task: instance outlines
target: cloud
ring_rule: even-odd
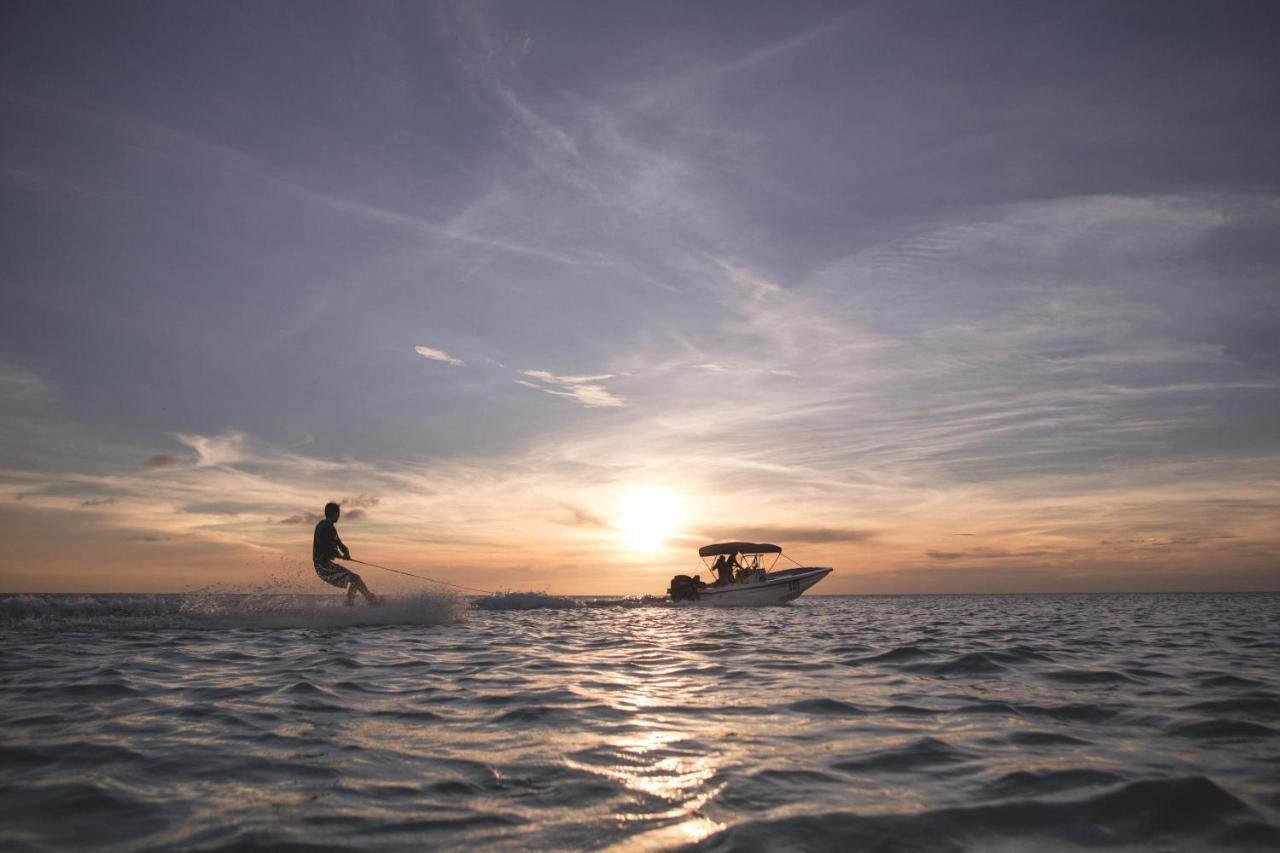
[[[155,468],[172,467],[179,463],[179,458],[171,454],[165,453],[160,453],[150,456],[144,463],[145,467],[150,468]]]
[[[744,266],[721,259],[711,258],[712,263],[722,271],[732,283],[742,290],[745,295],[754,299],[763,299],[777,294],[782,290],[778,284]]]
[[[963,551],[946,551],[928,550],[923,553],[932,560],[947,561],[978,559],[1000,559],[1038,557],[1053,555],[1058,552],[1046,549],[1035,549],[1014,551],[992,548],[977,548]]]
[[[80,502],[80,506],[85,507],[92,507],[115,504],[118,500],[114,497],[105,497],[85,500]]]
[[[220,500],[187,504],[182,507],[182,512],[200,515],[216,515],[235,516],[262,509],[262,505]]]
[[[276,524],[287,525],[314,525],[319,523],[324,517],[322,513],[309,512],[305,512],[280,519]]]
[[[29,369],[0,357],[0,398],[12,403],[19,402],[39,402],[47,400],[51,395],[50,387],[41,377]]]
[[[358,520],[367,518],[367,508],[376,507],[380,502],[381,498],[361,493],[353,497],[346,497],[337,502],[342,509],[342,520]],[[324,518],[323,513],[305,511],[282,518],[274,523],[282,525],[315,525]]]
[[[877,536],[875,532],[861,529],[814,527],[749,527],[737,529],[723,529],[715,531],[714,535],[706,537],[709,541],[749,541],[775,543],[786,549],[790,543],[806,543],[810,544],[833,543],[855,543],[868,542]]]
[[[507,237],[465,227],[457,218],[445,225],[423,216],[360,199],[318,190],[282,174],[265,160],[246,152],[152,120],[143,119],[127,113],[107,111],[98,107],[84,108],[71,104],[24,95],[19,98],[23,103],[73,121],[107,131],[135,152],[144,151],[157,159],[185,161],[220,170],[223,174],[249,180],[284,197],[324,210],[336,212],[352,218],[428,236],[463,246],[528,257],[573,267],[599,263],[600,259],[563,253],[548,245],[527,245]],[[137,145],[137,139],[145,139],[145,145]]]
[[[535,381],[517,378],[516,383],[551,395],[573,398],[587,408],[604,407],[625,407],[628,403],[624,398],[609,391],[598,383],[604,380],[615,378],[615,374],[583,375],[573,375],[561,376],[540,370],[524,370],[521,374]]]
[[[361,493],[353,497],[345,497],[337,502],[342,509],[342,519],[347,520],[356,520],[368,518],[367,509],[377,506],[382,501],[379,497]],[[286,525],[315,525],[325,517],[321,512],[305,511],[279,519],[275,524]]]
[[[151,533],[136,533],[128,535],[128,539],[131,541],[154,543],[173,540],[175,537],[167,535]]]
[[[560,506],[569,513],[569,517],[558,521],[556,523],[566,526],[606,529],[611,529],[612,525],[599,516],[581,507],[569,503],[561,502]]]
[[[445,363],[454,366],[464,366],[465,362],[460,359],[452,357],[442,350],[420,345],[414,348],[415,352],[428,359]]]
[[[245,460],[245,437],[242,433],[232,430],[221,435],[209,436],[180,433],[175,436],[180,442],[195,450],[198,456],[197,465],[203,467],[229,465]]]

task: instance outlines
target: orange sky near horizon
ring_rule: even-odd
[[[861,515],[844,519],[813,504],[790,504],[767,492],[738,493],[734,500],[692,486],[670,487],[646,482],[581,489],[538,482],[527,475],[464,487],[475,473],[452,480],[447,495],[393,494],[349,496],[339,530],[357,558],[479,589],[610,595],[662,594],[672,574],[707,572],[695,553],[702,543],[728,539],[775,542],[799,562],[836,568],[815,594],[1262,590],[1280,589],[1266,517],[1226,530],[1192,515],[1201,498],[1185,495],[1183,532],[1169,532],[1168,520],[1179,508],[1160,493],[1122,495],[1100,506],[1092,497],[1036,508],[983,503],[979,491],[923,497],[921,505],[865,506]],[[225,465],[194,465],[110,478],[118,499],[100,502],[9,493],[0,526],[7,547],[0,557],[0,592],[180,592],[211,588],[324,593],[310,566],[310,538],[322,501],[309,511],[299,495],[296,514],[265,517],[231,505],[202,507],[206,513],[175,512],[170,494],[195,495],[207,479],[217,489],[252,494],[250,482],[269,495],[279,487]],[[355,566],[377,590],[400,592],[433,586],[368,567]],[[443,483],[442,473],[425,477]]]

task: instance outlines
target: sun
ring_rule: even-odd
[[[662,549],[669,538],[677,532],[683,515],[683,501],[678,494],[669,489],[652,486],[636,486],[628,489],[621,494],[618,502],[617,525],[627,549],[652,552]]]

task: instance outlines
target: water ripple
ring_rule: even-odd
[[[550,610],[521,593],[466,612],[457,601],[424,597],[391,610],[334,607],[294,599],[139,596],[11,596],[0,601],[0,849],[393,850],[450,847],[493,849],[852,849],[929,850],[1082,846],[1147,850],[1280,847],[1280,595],[977,596],[812,598],[785,608],[734,612],[558,600]]]

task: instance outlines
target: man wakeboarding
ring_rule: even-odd
[[[317,575],[326,583],[347,590],[347,605],[352,606],[357,593],[362,594],[370,605],[381,603],[381,599],[370,591],[360,576],[346,568],[332,563],[335,558],[350,560],[350,551],[339,537],[335,526],[340,516],[340,505],[331,501],[324,508],[324,519],[316,524],[313,540],[313,563]]]

